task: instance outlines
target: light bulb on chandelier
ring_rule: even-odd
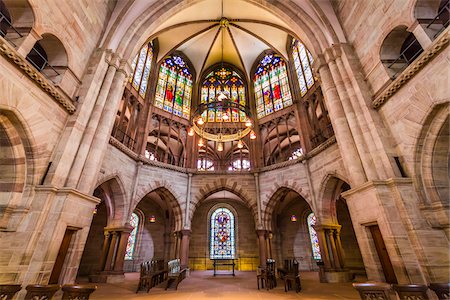
[[[200,138],[198,144],[199,147],[203,147],[204,145],[204,143],[203,138]]]
[[[250,139],[252,140],[256,139],[256,135],[254,131],[252,130],[250,133]]]
[[[242,140],[239,140],[237,146],[240,150],[241,149],[244,147]]]
[[[251,127],[252,125],[252,124],[251,120],[247,118],[245,124],[246,127]]]
[[[188,131],[188,135],[190,136],[194,136],[195,133],[193,128],[191,127]]]
[[[217,149],[217,151],[222,152],[223,150],[223,142],[218,142]]]

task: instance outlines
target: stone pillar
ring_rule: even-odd
[[[266,241],[265,239],[267,231],[265,230],[258,230],[256,231],[258,238],[259,246],[259,250],[260,266],[265,266],[266,264],[267,256],[266,245]]]
[[[118,245],[115,262],[114,265],[114,271],[118,273],[123,274],[124,272],[123,268],[124,266],[124,261],[128,240],[131,230],[131,228],[123,228],[123,230],[117,232],[118,235],[120,235]]]
[[[117,232],[115,232],[109,232],[109,234],[113,237],[109,240],[110,242],[108,249],[109,248],[105,264],[104,270],[101,271],[109,271],[112,269],[114,260],[114,256],[116,251],[117,243],[117,236],[118,236]]]
[[[333,126],[340,151],[341,154],[345,163],[345,166],[350,177],[351,184],[357,186],[363,183],[367,180],[361,161],[358,159],[359,155],[357,151],[356,146],[351,133],[350,128],[339,97],[334,84],[330,70],[322,54],[316,60],[315,69],[319,71],[323,90],[328,110]],[[343,149],[341,145],[345,145],[345,150]]]
[[[337,252],[333,229],[327,229],[326,231],[330,245],[331,254],[333,259],[332,261],[333,263],[333,267],[335,270],[339,270],[343,267],[341,267],[339,257]]]
[[[101,165],[110,136],[118,106],[123,93],[125,83],[126,73],[123,69],[124,65],[115,72],[109,93],[95,134],[95,139],[92,144],[84,166],[78,186],[78,190],[88,193],[91,193],[96,183],[96,179],[100,170]],[[127,64],[124,60],[121,64]]]
[[[77,153],[76,158],[72,167],[70,171],[66,186],[71,187],[76,187],[85,163],[86,158],[88,154],[94,138],[96,129],[99,123],[102,111],[104,107],[114,76],[116,72],[116,68],[113,64],[109,64],[105,78],[102,85],[86,129],[84,132],[82,140]]]
[[[189,228],[190,227],[189,224],[190,206],[191,198],[191,192],[192,178],[193,174],[189,172],[188,177],[188,181],[186,199],[186,203],[185,218],[185,222],[184,226],[185,228]]]
[[[104,233],[104,240],[102,250],[101,258],[100,271],[103,271],[105,268],[109,250],[110,244],[110,239],[111,235],[110,232],[106,231]]]
[[[335,234],[334,232],[335,237],[337,252],[339,257],[340,263],[343,269],[345,266],[345,253],[341,243],[340,234],[341,227],[335,229]]]
[[[272,232],[269,231],[267,234],[266,240],[267,244],[267,250],[268,258],[269,258],[273,259],[272,246],[272,240],[273,236]]]
[[[257,212],[258,221],[257,228],[261,228],[262,226],[262,219],[260,195],[260,188],[259,177],[259,173],[254,173],[255,183],[256,188],[256,192]]]
[[[181,230],[181,235],[182,235],[181,239],[180,252],[180,264],[182,268],[185,267],[187,268],[188,267],[189,259],[189,244],[191,231],[189,230]]]
[[[427,49],[432,43],[432,41],[424,29],[418,21],[419,20],[415,20],[415,21],[407,30],[413,33],[417,40],[419,42],[423,49]]]
[[[316,231],[319,243],[319,245],[321,253],[321,257],[324,264],[324,268],[328,270],[332,268],[331,261],[329,256],[329,252],[325,233],[325,229],[320,226],[321,225],[317,225],[313,227]]]

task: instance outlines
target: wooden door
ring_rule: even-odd
[[[52,272],[50,277],[49,284],[57,284],[59,280],[65,259],[69,248],[72,237],[76,231],[77,230],[71,229],[66,229],[66,231],[57,256]]]
[[[369,226],[373,239],[378,256],[382,266],[383,272],[385,276],[387,283],[398,283],[395,274],[393,267],[388,254],[387,250],[378,225],[372,225],[374,226]]]

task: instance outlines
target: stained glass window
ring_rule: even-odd
[[[229,209],[225,208],[219,208],[214,211],[211,217],[210,242],[210,259],[235,259],[235,240],[234,219],[234,215]]]
[[[250,169],[250,161],[247,159],[238,159],[234,161],[233,161],[231,165],[229,166],[228,170],[248,170]]]
[[[139,218],[137,214],[133,213],[132,214],[130,220],[130,224],[133,228],[129,236],[128,241],[126,248],[125,259],[129,260],[133,259],[133,255],[135,247],[138,226],[139,222]]]
[[[193,81],[193,77],[186,62],[180,56],[172,55],[172,56],[165,58],[161,64],[159,73],[154,105],[159,108],[178,116],[189,120],[192,89]]]
[[[321,256],[318,238],[317,234],[314,228],[313,227],[316,223],[316,218],[314,214],[315,213],[310,213],[307,218],[307,222],[309,230],[310,237],[313,255],[314,260],[321,260]]]
[[[297,148],[299,149],[294,150],[289,158],[289,160],[294,160],[300,158],[304,153],[303,154],[303,149],[301,148]]]
[[[197,164],[197,169],[200,170],[204,170],[213,171],[214,169],[214,164],[211,160],[204,158],[200,158],[202,159],[198,159]]]
[[[221,66],[214,71],[207,75],[202,85],[201,94],[201,103],[205,103],[205,104],[217,101],[217,97],[221,91],[230,99],[234,102],[240,104],[244,108],[246,104],[245,91],[245,86],[240,76],[230,68]],[[206,122],[221,122],[223,114],[226,112],[230,118],[222,120],[225,122],[246,122],[246,113],[236,108],[229,108],[227,111],[220,107],[215,108],[210,108],[207,112],[205,111],[202,116]]]
[[[152,62],[153,58],[153,46],[152,42],[150,42],[144,46],[143,46],[133,61],[131,66],[133,71],[133,75],[130,79],[130,84],[131,82],[133,88],[138,91],[140,96],[144,98],[146,94],[150,72]]]
[[[313,75],[312,70],[313,59],[311,54],[301,42],[293,38],[292,45],[292,54],[294,61],[294,65],[296,72],[300,88],[301,96],[304,96],[307,92],[315,83],[315,79]]]
[[[292,105],[292,98],[289,86],[286,64],[282,58],[275,54],[268,54],[258,63],[254,77],[254,89],[256,102],[257,114],[258,119],[289,106]]]

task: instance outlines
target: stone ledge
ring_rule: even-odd
[[[45,92],[49,95],[61,105],[69,114],[73,114],[76,110],[75,106],[69,98],[58,90],[52,82],[46,78],[43,74],[39,72],[24,58],[7,42],[4,38],[0,37],[0,53],[7,58],[20,69]]]
[[[412,78],[430,61],[443,49],[447,47],[449,42],[449,32],[450,28],[447,28],[440,36],[439,38],[435,40],[431,46],[427,49],[415,60],[411,64],[392,82],[388,85],[380,95],[376,96],[372,103],[372,107],[375,109],[379,108],[392,96],[404,85]]]

